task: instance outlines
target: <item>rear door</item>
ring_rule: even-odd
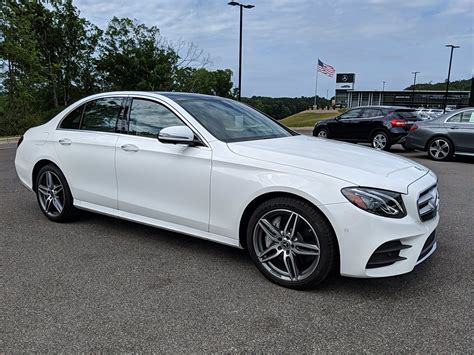
[[[115,173],[115,147],[119,134],[122,121],[124,97],[107,97],[90,101],[76,109],[66,116],[54,133],[55,147],[59,160],[60,167],[67,179],[75,200],[115,209],[117,208],[117,185]]]
[[[445,126],[447,130],[448,135],[453,142],[455,147],[455,151],[459,152],[470,153],[474,153],[474,110],[469,110],[460,112],[452,116],[446,121]]]
[[[375,120],[384,118],[381,109],[377,108],[365,108],[362,113],[360,118],[355,126],[354,131],[357,137],[357,141],[371,141],[371,134],[376,125]]]

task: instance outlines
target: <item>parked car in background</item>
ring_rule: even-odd
[[[438,207],[437,177],[432,171],[408,159],[362,147],[299,135],[265,115],[240,102],[213,96],[182,93],[127,92],[97,94],[74,103],[45,124],[29,129],[19,143],[16,154],[15,167],[21,182],[36,194],[40,210],[50,221],[61,222],[70,219],[76,208],[88,210],[247,249],[257,268],[270,280],[283,286],[301,289],[319,285],[333,270],[352,277],[384,277],[408,273],[430,256],[437,248],[435,232],[439,220]]]
[[[393,106],[368,106],[366,107],[356,107],[334,118],[319,121],[315,126],[313,131],[313,135],[321,138],[327,138],[356,143],[371,143],[373,148],[381,150],[389,150],[392,144],[401,143],[407,149],[405,142],[405,138],[408,133],[410,128],[414,123],[422,120],[412,108]]]
[[[454,154],[465,155],[474,155],[474,108],[465,108],[452,111],[435,119],[423,122],[419,122],[412,126],[406,139],[406,143],[409,148],[426,151],[431,158],[435,160],[449,160]]]

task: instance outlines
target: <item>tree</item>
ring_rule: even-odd
[[[172,90],[174,82],[174,75],[178,59],[176,52],[167,45],[163,45],[159,34],[159,30],[156,26],[148,27],[131,19],[114,17],[110,22],[101,41],[97,67],[100,72],[102,88],[112,90],[140,90],[163,91]]]

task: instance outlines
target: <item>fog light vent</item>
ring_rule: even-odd
[[[402,249],[410,248],[412,246],[403,244],[398,240],[396,241],[391,241],[383,244],[378,248],[375,251],[370,258],[366,266],[369,269],[373,268],[377,268],[391,265],[398,261],[401,261],[406,259],[405,257],[401,257],[399,254]]]

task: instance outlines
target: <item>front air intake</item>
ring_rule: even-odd
[[[391,241],[383,244],[378,248],[375,251],[370,258],[366,266],[367,269],[377,268],[391,265],[398,261],[404,260],[407,258],[399,256],[400,250],[412,247],[409,245],[403,245],[400,241],[396,240],[397,241]]]

